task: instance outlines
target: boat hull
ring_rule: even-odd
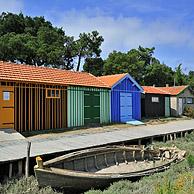
[[[38,165],[34,167],[35,174],[38,181],[38,185],[43,187],[48,185],[55,188],[64,188],[70,190],[85,191],[94,188],[96,189],[108,187],[113,182],[125,179],[136,180],[144,176],[150,175],[154,173],[163,171],[169,168],[171,164],[179,162],[183,160],[182,153],[180,158],[180,151],[166,149],[162,150],[146,150],[141,148],[133,147],[104,147],[102,148],[97,148],[80,151],[69,154],[59,157],[43,163],[43,165]]]
[[[40,187],[48,186],[48,185],[54,188],[61,188],[71,190],[84,191],[88,190],[92,188],[104,188],[109,185],[111,183],[122,179],[118,178],[114,178],[112,179],[103,177],[101,178],[81,177],[70,175],[71,176],[58,174],[47,171],[43,171],[35,170],[35,173]]]
[[[169,168],[171,164],[172,163],[168,163],[164,165],[157,168],[148,169],[145,171],[135,172],[131,173],[115,174],[104,174],[106,175],[99,174],[95,174],[75,172],[62,169],[51,168],[47,169],[43,169],[35,168],[35,174],[37,178],[40,187],[48,186],[48,185],[54,188],[67,188],[65,189],[84,191],[94,188],[96,189],[103,188],[104,188],[110,185],[111,183],[122,180],[127,179],[132,181],[137,180],[144,176],[148,176],[152,174],[157,172],[161,172]]]

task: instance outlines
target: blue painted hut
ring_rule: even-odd
[[[127,73],[123,74],[120,74],[103,76],[99,77],[99,79],[109,86],[110,87],[111,87],[111,116],[111,122],[116,123],[125,123],[132,120],[140,120],[141,118],[141,94],[143,91],[142,87]]]

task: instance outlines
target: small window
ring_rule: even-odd
[[[158,103],[159,101],[159,97],[152,97],[152,102],[154,102]]]
[[[188,99],[187,97],[187,104],[193,104],[194,102],[193,98],[189,97]]]
[[[52,90],[51,97],[55,97],[55,90]]]
[[[10,92],[3,92],[3,100],[7,101],[10,100]]]
[[[48,89],[47,92],[47,97],[51,97],[51,90]]]
[[[56,90],[56,97],[60,97],[59,92],[59,90]]]
[[[46,98],[60,98],[60,90],[58,89],[51,89],[49,88],[45,91],[47,91],[46,94]]]

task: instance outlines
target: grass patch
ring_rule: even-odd
[[[188,163],[190,167],[190,168],[194,168],[194,156],[190,154],[187,158]]]
[[[38,186],[37,179],[36,181],[35,177],[31,176],[32,177],[26,178],[24,177],[19,180],[15,179],[11,180],[6,183],[2,185],[0,185],[0,193],[3,194],[57,194],[51,187],[39,188]]]

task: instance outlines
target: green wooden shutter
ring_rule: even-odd
[[[100,123],[100,92],[92,91],[84,91],[84,124],[95,123]]]
[[[169,117],[170,115],[170,97],[165,97],[165,117]]]

